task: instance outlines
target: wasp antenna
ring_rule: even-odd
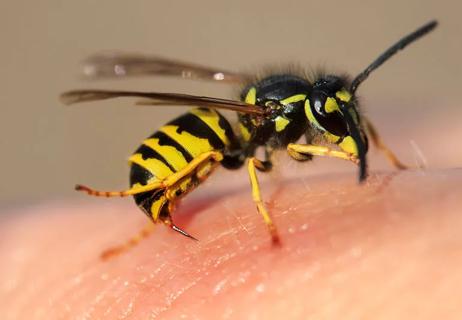
[[[341,104],[340,107],[341,110],[351,136],[355,143],[357,148],[358,153],[359,165],[359,175],[358,177],[359,183],[363,183],[367,177],[367,161],[366,157],[367,149],[365,144],[361,136],[359,128],[352,118],[348,109],[347,105]]]
[[[358,87],[369,75],[372,71],[376,69],[398,52],[398,51],[404,49],[408,45],[430,32],[436,27],[438,23],[436,20],[433,20],[422,26],[415,31],[409,34],[402,38],[392,46],[384,52],[363,71],[355,77],[355,78],[352,82],[350,89],[350,93],[354,94]]]

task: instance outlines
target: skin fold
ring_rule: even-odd
[[[382,165],[381,156],[371,152],[371,174],[364,185],[358,185],[356,167],[335,159],[317,159],[311,164],[289,162],[284,154],[277,157],[281,170],[269,175],[260,174],[264,199],[281,236],[281,246],[272,246],[268,232],[252,201],[245,171],[231,172],[222,169],[182,202],[174,216],[175,222],[201,241],[196,242],[181,236],[158,224],[152,235],[130,251],[107,261],[101,261],[98,256],[105,250],[126,240],[142,228],[148,221],[130,199],[99,199],[82,196],[79,202],[55,202],[11,210],[3,215],[0,231],[0,311],[3,319],[245,319],[407,319],[458,319],[462,304],[462,217],[460,209],[462,194],[462,170],[456,167],[462,162],[462,151],[453,149],[462,133],[455,124],[460,117],[453,114],[453,120],[435,117],[424,118],[420,124],[402,131],[389,129],[386,141],[399,146],[397,154],[406,154],[408,162],[415,158],[436,164],[425,170],[396,171]],[[453,140],[436,139],[433,133],[448,125],[448,121],[454,121]],[[404,145],[398,134],[418,138],[419,151]]]

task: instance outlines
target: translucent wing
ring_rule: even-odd
[[[62,102],[69,105],[74,103],[125,97],[133,97],[146,99],[139,103],[145,105],[171,105],[194,106],[198,106],[219,109],[226,109],[244,113],[261,115],[265,114],[265,108],[255,105],[245,103],[240,101],[184,94],[174,93],[146,92],[124,91],[94,90],[75,90],[73,91],[65,92],[60,97]]]
[[[86,76],[97,78],[103,78],[133,76],[151,75],[158,76],[173,76],[188,79],[193,79],[208,80],[235,83],[246,81],[249,77],[248,75],[226,71],[219,69],[181,61],[154,56],[147,56],[138,54],[118,53],[103,53],[88,57],[83,63],[83,71]]]

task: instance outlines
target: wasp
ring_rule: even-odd
[[[228,169],[237,169],[246,164],[251,186],[253,200],[268,229],[274,244],[279,242],[278,232],[262,199],[256,171],[267,172],[272,169],[272,155],[275,150],[286,149],[290,157],[298,161],[308,161],[314,156],[326,156],[347,160],[359,166],[359,183],[367,178],[367,165],[368,139],[383,152],[393,166],[399,169],[407,169],[383,142],[372,124],[360,111],[356,91],[372,72],[403,48],[433,30],[437,25],[437,21],[431,21],[401,39],[384,52],[351,81],[347,77],[330,74],[318,74],[312,80],[298,72],[278,72],[259,77],[163,58],[128,54],[101,54],[87,58],[84,72],[98,78],[142,75],[173,76],[192,79],[209,80],[241,85],[240,101],[176,93],[94,90],[76,90],[63,93],[60,98],[66,104],[123,97],[141,98],[138,104],[156,106],[195,106],[191,110],[166,124],[145,140],[129,159],[130,167],[130,188],[122,191],[100,191],[78,184],[75,189],[94,196],[113,197],[133,196],[136,203],[154,223],[160,222],[190,239],[196,239],[173,223],[172,215],[178,200],[197,187],[220,165]],[[218,109],[237,111],[239,129],[235,130]],[[135,244],[139,239],[139,235],[126,244],[110,251],[109,255],[117,253]],[[263,160],[257,157],[257,148],[265,149]],[[305,144],[297,143],[304,136]]]

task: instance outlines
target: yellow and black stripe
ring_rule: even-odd
[[[274,148],[280,148],[298,139],[308,128],[303,109],[304,103],[312,89],[312,85],[304,78],[296,75],[282,73],[271,75],[254,83],[249,84],[241,93],[241,99],[249,104],[255,104],[271,110],[270,115],[263,119],[259,119],[252,115],[244,113],[239,113],[239,127],[242,139],[246,143],[250,145],[270,145]]]
[[[228,150],[233,150],[239,148],[239,144],[228,121],[217,111],[205,108],[195,108],[163,126],[159,130],[145,140],[129,159],[131,165],[130,182],[131,186],[146,185],[156,180],[163,180],[185,168],[192,160],[207,152],[216,151],[224,153]],[[166,190],[157,190],[135,195],[134,197],[137,204],[149,216],[155,220],[161,215],[168,214],[168,202],[165,197]],[[202,178],[194,174],[181,183],[181,188],[175,192],[177,197],[190,191],[199,184]]]

